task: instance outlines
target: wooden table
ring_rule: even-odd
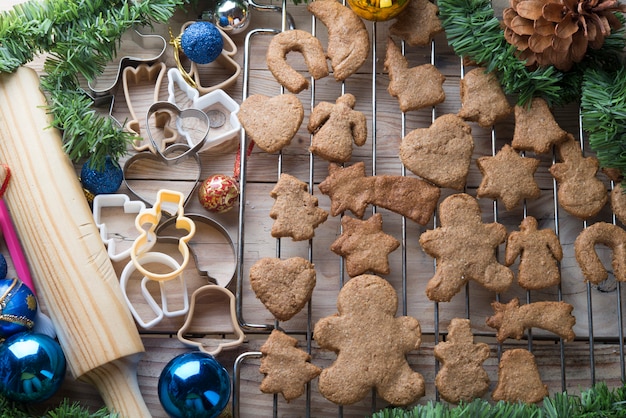
[[[446,101],[434,108],[401,114],[396,101],[386,90],[389,80],[383,66],[389,23],[365,23],[376,45],[362,69],[342,84],[329,77],[315,82],[310,89],[298,94],[305,108],[305,122],[290,145],[280,154],[267,154],[256,148],[245,161],[246,178],[240,207],[224,214],[208,214],[192,195],[185,212],[207,215],[225,227],[241,254],[239,274],[229,287],[240,297],[241,321],[246,327],[246,342],[240,347],[220,353],[218,359],[234,376],[239,416],[270,416],[274,409],[281,416],[338,416],[338,408],[318,394],[315,380],[306,395],[287,404],[282,397],[262,394],[258,387],[263,376],[258,371],[259,359],[256,353],[276,323],[251,290],[248,278],[249,267],[261,257],[302,257],[310,259],[316,266],[317,282],[311,303],[299,314],[279,326],[300,339],[304,350],[310,349],[313,363],[323,368],[331,364],[336,355],[318,348],[312,338],[312,327],[318,319],[336,313],[336,297],[342,283],[350,279],[342,269],[342,259],[328,249],[340,233],[340,217],[331,217],[316,230],[314,240],[301,242],[272,239],[269,211],[274,201],[269,194],[281,172],[287,172],[312,185],[311,191],[319,200],[319,206],[328,210],[331,202],[316,186],[327,176],[328,163],[308,153],[310,138],[305,126],[313,103],[333,101],[345,91],[357,97],[356,109],[367,114],[369,135],[366,145],[355,148],[351,162],[365,161],[368,174],[412,175],[403,168],[397,154],[402,136],[414,129],[429,126],[435,117],[460,110],[459,83],[462,71],[461,61],[447,45],[444,33],[436,36],[432,45],[425,47],[406,47],[405,52],[411,66],[433,62],[445,76]],[[516,229],[526,213],[539,219],[540,227],[556,229],[564,250],[561,287],[528,293],[515,285],[499,298],[505,302],[516,296],[523,302],[562,299],[574,306],[576,341],[564,344],[550,335],[534,329],[523,341],[497,344],[484,319],[492,314],[490,304],[496,297],[473,282],[450,302],[436,304],[427,299],[423,290],[434,271],[433,260],[422,251],[417,241],[422,231],[433,228],[433,220],[425,228],[384,209],[368,209],[367,218],[375,210],[383,215],[385,231],[402,241],[401,247],[390,255],[391,273],[385,277],[396,287],[400,300],[399,314],[412,315],[420,321],[423,334],[423,347],[409,355],[410,364],[426,379],[426,395],[420,402],[438,398],[433,381],[439,366],[432,353],[436,341],[444,339],[449,321],[456,317],[469,317],[477,340],[488,342],[493,353],[484,365],[495,388],[499,354],[512,347],[530,348],[537,358],[542,378],[552,394],[564,390],[574,394],[600,380],[617,387],[624,378],[623,345],[619,344],[621,316],[621,285],[612,283],[595,286],[586,285],[573,255],[573,242],[585,224],[555,207],[555,183],[548,171],[555,155],[542,156],[536,179],[542,190],[540,198],[510,211],[489,199],[480,199],[484,222],[502,222],[510,233]],[[244,93],[274,96],[282,91],[265,65],[265,52],[272,35],[258,29],[281,29],[281,14],[252,10],[248,54],[245,33],[232,36],[239,49],[234,59],[244,67],[244,74],[226,92],[239,103]],[[168,318],[149,330],[140,330],[146,351],[138,368],[140,388],[154,417],[166,416],[155,393],[161,370],[172,357],[190,350],[175,338],[184,318]],[[203,224],[191,244],[198,258],[185,271],[189,292],[207,282],[200,269],[226,279],[234,272],[234,259],[224,238]],[[488,130],[471,123],[476,146],[465,192],[475,195],[481,176],[474,160],[481,155],[490,155],[512,139],[512,116]],[[188,167],[173,166],[165,173],[160,169],[138,169],[137,177],[141,179],[141,193],[148,197],[163,187],[189,192],[196,186],[184,172]],[[200,154],[200,180],[214,173],[232,174],[239,141],[235,140]],[[52,405],[67,397],[97,409],[103,402],[92,387],[74,381],[68,376],[60,392],[45,404]],[[218,302],[207,325],[205,341],[210,345],[233,336],[227,304]],[[314,22],[304,6],[287,6],[299,29],[313,31],[326,45],[327,31],[323,24]],[[580,137],[577,105],[555,111],[561,127]],[[386,405],[369,397],[354,405],[342,408],[344,416],[363,416]],[[120,121],[128,119],[128,107],[119,88],[112,114]],[[201,10],[178,14],[170,26],[175,34],[182,23],[195,17]],[[145,107],[151,103],[150,88],[133,94],[133,102]],[[109,212],[112,228],[120,228],[130,217]],[[221,68],[208,66],[205,72],[215,80],[228,75]],[[136,289],[128,289],[142,314],[149,314]],[[289,54],[289,60],[295,68],[306,71],[301,55]],[[608,206],[591,222],[613,220]],[[170,46],[161,60],[169,67],[175,66]],[[120,245],[128,245],[132,238],[120,230]],[[159,100],[167,99],[166,81],[160,87]],[[154,30],[168,39],[166,26]],[[135,197],[124,184],[119,192]],[[4,9],[21,0],[11,0],[2,3]],[[42,59],[29,64],[40,71]],[[127,262],[117,262],[116,271],[120,272]],[[444,188],[441,199],[454,192]],[[600,174],[608,189],[613,185]],[[181,295],[172,289],[173,297]],[[128,159],[136,152],[129,150]],[[609,261],[606,250],[602,256]]]

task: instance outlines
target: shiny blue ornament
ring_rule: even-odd
[[[214,24],[206,21],[198,21],[188,26],[181,35],[181,47],[185,55],[192,61],[198,64],[207,64],[213,62],[221,53],[223,49],[223,39],[221,33]]]
[[[1,253],[0,255],[0,279],[2,279],[6,278],[8,271],[8,267],[6,259]]]
[[[158,393],[161,404],[166,412],[173,418],[192,417],[212,418],[219,416],[226,406],[230,398],[231,386],[230,376],[227,371],[212,355],[201,352],[191,352],[177,356],[166,365],[161,373],[158,383]]]
[[[45,401],[55,394],[63,382],[66,372],[66,360],[60,345],[53,339],[46,335],[32,332],[25,332],[13,335],[0,344],[0,393],[4,396],[17,402],[34,403]]]
[[[32,329],[37,312],[37,300],[31,289],[18,279],[11,279],[5,278],[0,280],[0,338],[6,338],[14,334],[24,332]]]
[[[123,180],[123,172],[120,166],[109,157],[106,157],[104,169],[100,170],[95,170],[91,165],[91,160],[87,160],[82,167],[80,176],[83,187],[94,195],[115,193],[119,188]]]

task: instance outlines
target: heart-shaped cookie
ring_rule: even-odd
[[[250,269],[249,273],[251,286],[256,296],[273,315],[277,320],[287,321],[300,312],[310,299],[316,283],[316,274],[313,264],[301,257],[292,257],[284,260],[276,258],[263,258],[257,261]]]
[[[126,161],[123,168],[124,181],[130,192],[148,205],[154,206],[159,189],[165,188],[181,192],[185,197],[184,202],[187,203],[200,180],[201,170],[201,162],[197,153],[189,154],[187,158],[176,160],[175,164],[149,151],[136,154]],[[165,152],[167,156],[176,156],[186,152],[190,148],[182,144],[175,144],[167,148]],[[165,212],[174,213],[169,208],[165,208]]]
[[[289,144],[301,126],[304,116],[304,109],[298,97],[289,93],[271,97],[259,94],[251,95],[241,103],[238,118],[246,133],[256,144],[259,148],[268,153],[273,153],[279,151]]]
[[[401,142],[399,155],[402,162],[410,171],[440,187],[448,187],[453,189],[460,190],[465,186],[474,146],[473,139],[470,126],[457,116],[452,114],[447,114],[436,119],[429,128],[415,129],[405,136]]]

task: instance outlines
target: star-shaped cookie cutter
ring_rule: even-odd
[[[101,75],[89,82],[88,86],[95,95],[105,95],[110,93],[113,88],[118,82],[124,66],[129,62],[153,62],[159,59],[163,54],[167,47],[167,42],[162,36],[154,34],[142,34],[135,27],[125,32],[121,37],[119,43],[118,52],[115,58],[106,65]]]
[[[157,196],[157,200],[152,208],[141,213],[135,218],[135,227],[140,233],[131,246],[130,256],[135,268],[145,276],[152,280],[159,281],[166,281],[174,278],[180,275],[189,262],[190,252],[188,243],[195,233],[196,229],[195,223],[189,218],[184,215],[184,195],[179,192],[163,189],[158,191]],[[188,232],[179,238],[178,243],[178,249],[182,257],[182,261],[179,266],[168,272],[164,273],[158,273],[150,271],[144,266],[143,258],[152,253],[150,251],[157,241],[157,237],[156,230],[162,216],[162,206],[168,203],[173,204],[177,206],[175,224],[177,229],[181,229]]]

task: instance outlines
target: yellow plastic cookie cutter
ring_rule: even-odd
[[[135,220],[135,226],[140,233],[133,243],[130,253],[131,259],[138,271],[151,280],[159,281],[164,281],[172,279],[181,274],[189,262],[190,252],[188,244],[189,240],[194,236],[196,229],[195,223],[189,218],[184,215],[184,195],[180,192],[162,189],[157,192],[157,198],[153,207],[139,214]],[[163,206],[169,203],[177,206],[175,228],[187,231],[187,234],[179,238],[178,249],[182,256],[182,260],[179,267],[169,272],[163,273],[158,273],[152,272],[145,268],[141,257],[148,252],[157,242],[156,228],[161,220]]]

